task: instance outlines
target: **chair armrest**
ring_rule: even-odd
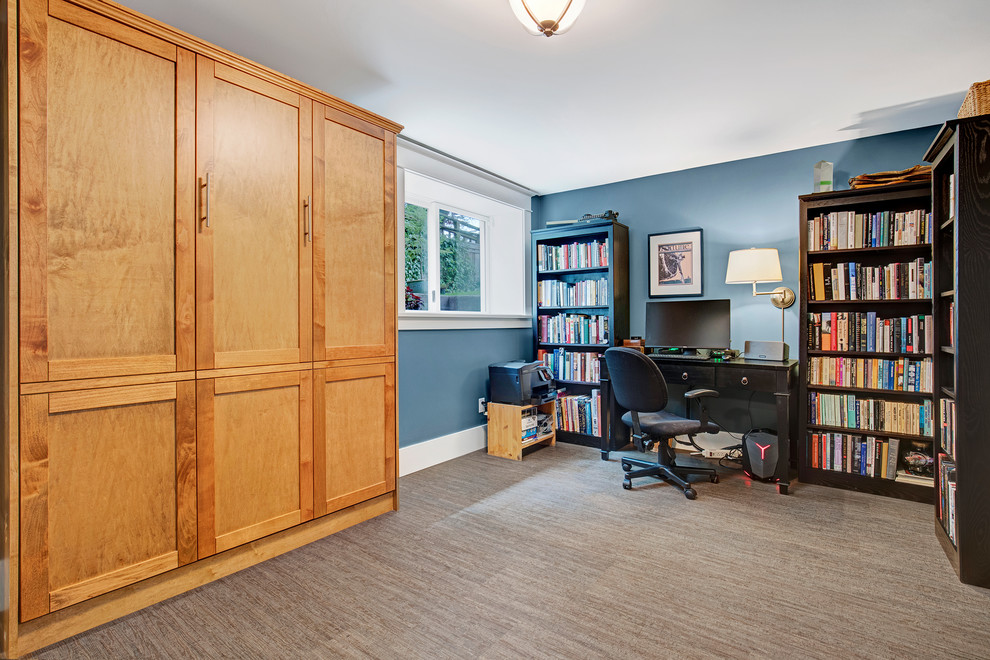
[[[684,394],[684,399],[693,399],[701,397],[719,397],[719,392],[715,390],[709,389],[695,389],[689,391]]]

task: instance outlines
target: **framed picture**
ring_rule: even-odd
[[[652,234],[648,236],[649,258],[649,297],[702,295],[702,229]]]

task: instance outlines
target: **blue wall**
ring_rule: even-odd
[[[695,228],[703,228],[703,292],[701,298],[728,298],[731,302],[732,347],[742,350],[745,340],[780,340],[781,311],[771,305],[767,296],[753,297],[751,286],[724,284],[728,251],[752,247],[776,247],[780,254],[783,282],[800,296],[798,271],[799,259],[799,195],[813,192],[813,165],[822,159],[833,163],[836,189],[848,189],[847,179],[859,174],[902,169],[919,164],[940,127],[935,126],[836,143],[548,195],[534,199],[533,228],[544,227],[548,220],[573,218],[610,209],[619,212],[619,221],[630,228],[630,333],[635,336],[644,334],[648,265],[647,242],[649,234]],[[726,391],[721,398],[708,404],[714,419],[731,431],[777,426],[772,397],[740,398]],[[791,358],[798,356],[798,303],[785,310],[785,341],[791,346]],[[684,388],[672,388],[672,401],[677,401]],[[780,285],[761,285],[758,290],[767,290]]]
[[[847,179],[858,174],[906,168],[923,162],[923,155],[938,131],[936,126],[780,153],[543,196],[535,200],[533,228],[543,227],[548,220],[573,218],[614,209],[630,230],[630,331],[632,335],[643,335],[645,302],[649,300],[647,286],[647,239],[649,234],[695,228],[703,228],[703,298],[729,298],[732,306],[732,348],[742,349],[745,340],[780,340],[780,311],[772,306],[767,296],[753,297],[751,286],[724,284],[728,251],[752,247],[776,247],[780,254],[784,285],[798,293],[799,195],[812,192],[813,165],[822,159],[833,163],[836,188],[848,188]],[[785,336],[793,357],[797,352],[798,304],[785,311]],[[760,285],[760,290],[772,289],[775,285]]]
[[[487,397],[488,364],[532,357],[534,351],[532,330],[526,329],[446,330],[407,330],[398,333],[398,398],[399,446],[403,447],[485,424],[487,419],[477,412],[477,399]]]
[[[727,256],[729,250],[752,247],[776,247],[780,253],[784,284],[798,292],[798,195],[812,192],[813,164],[822,159],[834,163],[834,181],[843,183],[857,174],[904,168],[920,163],[939,127],[935,126],[820,146],[544,196],[533,199],[533,228],[544,227],[547,220],[572,218],[613,208],[630,230],[630,328],[632,335],[642,335],[647,294],[647,238],[650,233],[703,228],[703,297],[731,299],[733,347],[741,349],[746,339],[780,339],[780,313],[765,296],[753,298],[749,285],[724,285]],[[486,395],[488,363],[533,357],[532,334],[530,329],[488,330],[401,331],[398,338],[398,385],[399,445],[403,447],[484,424],[485,418],[477,413],[477,399]],[[753,402],[725,397],[711,407],[717,421],[734,430],[774,425],[775,415],[770,398]],[[798,304],[786,310],[786,340],[797,355]]]

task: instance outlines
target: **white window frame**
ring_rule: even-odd
[[[484,214],[459,207],[440,200],[433,200],[417,195],[407,195],[403,203],[403,219],[405,204],[412,204],[427,209],[427,242],[428,246],[427,275],[429,284],[425,310],[405,310],[403,289],[403,313],[419,315],[440,313],[444,314],[457,313],[476,313],[487,314],[491,288],[490,277],[490,254],[489,239],[491,218]],[[479,222],[480,290],[480,310],[476,312],[453,310],[441,310],[440,273],[440,210],[469,217]],[[405,252],[403,240],[402,259],[404,265]],[[404,275],[405,271],[404,266],[400,272]],[[403,226],[402,237],[406,234]]]
[[[531,293],[529,254],[532,191],[512,184],[411,141],[404,141],[400,135],[397,168],[397,230],[398,330],[478,329],[489,328],[530,328],[532,324],[530,301]],[[428,226],[435,226],[437,234],[432,243],[438,247],[440,208],[482,220],[484,235],[482,239],[482,311],[439,311],[439,301],[435,311],[405,309],[405,264],[404,223],[406,202],[427,208],[428,215],[437,214],[436,222],[428,221]],[[430,289],[439,288],[439,253],[437,249],[435,276],[430,274]],[[429,194],[417,194],[416,187],[429,189]],[[443,193],[444,188],[450,189],[451,195]],[[411,185],[406,189],[407,175]]]

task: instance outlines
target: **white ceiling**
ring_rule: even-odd
[[[570,33],[549,38],[526,34],[504,0],[122,0],[125,5],[404,125],[404,135],[544,194],[937,123],[954,116],[970,83],[990,78],[990,0],[590,0]]]

